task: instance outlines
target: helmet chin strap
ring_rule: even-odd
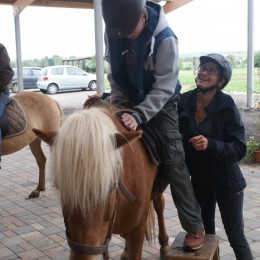
[[[200,88],[197,86],[197,91],[202,93],[203,94],[207,93],[212,90],[216,88],[217,89],[219,88],[215,85],[213,85],[209,87],[204,89]],[[195,80],[196,84],[197,82],[197,77]]]
[[[218,87],[214,85],[213,86],[203,89],[202,89],[198,87],[197,88],[198,92],[202,92],[200,93],[204,94],[216,88],[217,90],[218,88]]]

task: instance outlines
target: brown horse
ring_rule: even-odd
[[[108,260],[108,244],[113,233],[118,234],[126,240],[126,251],[122,254],[121,259],[142,260],[142,249],[147,228],[147,222],[149,214],[152,198],[159,224],[159,241],[161,245],[160,254],[164,255],[169,250],[168,239],[165,227],[163,212],[164,208],[164,199],[161,192],[156,198],[152,196],[152,191],[157,172],[157,166],[150,158],[140,139],[142,131],[127,131],[121,124],[114,110],[106,108],[96,107],[71,114],[65,121],[58,132],[34,130],[38,137],[51,145],[51,171],[53,175],[53,180],[60,192],[63,213],[68,243],[71,249],[70,259],[100,259],[100,254]]]
[[[18,101],[24,113],[27,123],[23,131],[19,133],[8,135],[2,139],[2,155],[7,155],[16,152],[29,145],[32,152],[36,160],[37,164],[39,168],[39,179],[37,188],[29,194],[29,198],[34,198],[39,196],[39,194],[45,190],[45,170],[46,158],[43,152],[41,145],[41,140],[37,138],[32,129],[37,128],[49,130],[57,130],[60,126],[61,121],[63,114],[63,112],[60,106],[56,101],[49,97],[40,93],[30,92],[22,92],[13,96],[14,101],[12,102]]]

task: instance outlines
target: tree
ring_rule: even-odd
[[[179,60],[179,69],[182,70],[184,66],[183,65],[183,59],[181,57]]]
[[[257,67],[259,70],[260,64],[260,51],[256,51],[254,57],[254,67]]]
[[[254,67],[258,68],[258,72],[259,82],[260,84],[260,51],[256,51],[258,52],[255,52],[254,59]]]
[[[233,55],[228,55],[227,57],[230,62],[232,66],[232,68],[236,68],[237,66],[237,64],[235,60],[235,56]]]
[[[96,56],[91,57],[93,58],[87,60],[86,62],[86,66],[87,72],[94,73],[96,72]]]
[[[57,55],[53,55],[52,60],[54,61],[54,65],[62,65],[63,63],[63,58],[61,56]]]

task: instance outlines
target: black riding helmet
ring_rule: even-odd
[[[224,84],[221,88],[222,89],[227,85],[231,78],[232,74],[232,70],[230,62],[224,56],[220,54],[214,53],[212,53],[205,56],[202,56],[198,59],[200,59],[200,63],[203,64],[206,62],[211,61],[215,62],[219,65],[222,70],[222,75],[226,80]]]
[[[118,39],[126,37],[132,33],[137,25],[140,19],[145,6],[146,0],[102,0],[102,9],[103,17],[106,27],[107,33],[109,37]]]

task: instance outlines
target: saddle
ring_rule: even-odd
[[[158,151],[158,146],[159,148],[158,142],[156,137],[153,133],[152,129],[151,129],[147,126],[148,125],[143,123],[141,126],[141,128],[143,131],[142,139],[141,139],[144,145],[153,162],[157,165],[159,165],[161,162],[160,155]]]
[[[142,139],[141,139],[144,145],[144,146],[153,162],[158,166],[158,171],[154,182],[152,191],[152,195],[155,199],[158,193],[162,193],[166,187],[165,184],[165,177],[163,174],[163,167],[161,163],[162,162],[161,158],[160,149],[159,150],[160,145],[158,140],[153,131],[147,124],[143,123],[142,125],[141,123],[141,128],[143,131]]]
[[[0,119],[0,125],[2,133],[2,139],[13,137],[13,136],[21,134],[27,130],[28,124],[27,118],[24,111],[19,102],[19,101],[14,98],[11,98],[9,102],[6,106],[3,113],[2,117]]]

